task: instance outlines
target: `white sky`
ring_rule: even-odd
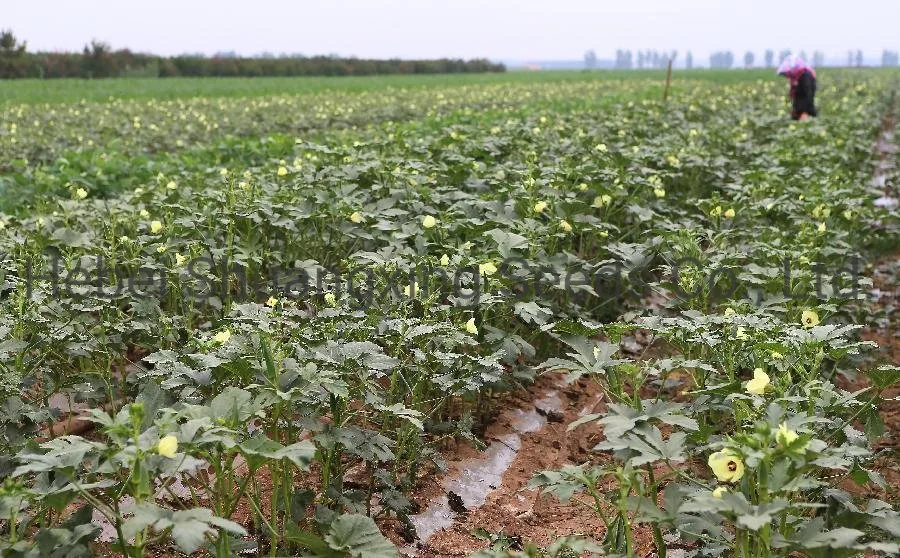
[[[612,58],[616,48],[678,50],[681,56],[690,49],[699,63],[713,50],[731,49],[739,59],[745,50],[755,50],[758,63],[765,49],[823,50],[827,56],[845,59],[847,49],[863,49],[867,58],[880,58],[882,49],[900,50],[900,0],[814,0],[629,0],[610,2],[603,0],[361,0],[152,0],[0,0],[0,28],[10,28],[34,50],[76,50],[95,37],[116,47],[167,55],[194,52],[235,51],[240,54],[275,53],[334,54],[384,58],[484,57],[513,60],[581,59],[586,49],[595,49],[599,58]]]

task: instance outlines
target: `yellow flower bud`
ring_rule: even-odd
[[[230,339],[232,334],[229,330],[225,329],[215,334],[213,338],[214,341],[219,344],[224,344]]]
[[[497,270],[497,268],[493,262],[486,262],[479,265],[479,275],[485,275],[489,276],[495,274]]]
[[[789,428],[786,423],[781,423],[776,432],[776,441],[780,444],[787,446],[790,445],[799,438],[799,434],[795,431]]]
[[[178,447],[178,439],[173,435],[167,435],[160,439],[157,445],[157,453],[162,456],[170,459],[175,458]]]
[[[756,395],[763,395],[770,382],[769,374],[766,374],[762,368],[756,368],[753,372],[753,378],[747,382],[746,387],[747,392]]]

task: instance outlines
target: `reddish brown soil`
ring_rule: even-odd
[[[882,311],[884,317],[878,321],[878,325],[867,327],[862,334],[863,339],[873,341],[878,344],[877,354],[869,367],[875,367],[880,364],[889,363],[900,365],[900,314],[895,310],[900,302],[900,250],[893,254],[880,260],[875,266],[873,277],[874,287],[883,294],[875,306]],[[885,400],[880,407],[880,413],[884,426],[885,433],[880,439],[873,442],[874,448],[881,454],[876,463],[876,470],[885,478],[886,490],[881,490],[871,484],[862,492],[868,496],[897,502],[900,485],[900,407],[900,383],[887,388],[881,397]],[[838,382],[847,390],[856,390],[867,387],[871,384],[863,374],[854,380]]]
[[[500,486],[489,495],[484,505],[474,510],[457,514],[453,526],[438,532],[427,542],[409,546],[395,533],[387,533],[401,548],[406,547],[422,557],[466,556],[489,545],[486,541],[476,536],[474,531],[481,529],[491,533],[501,532],[509,538],[545,547],[559,536],[581,534],[599,541],[603,539],[604,531],[602,522],[585,497],[576,495],[571,501],[564,503],[549,495],[539,495],[535,490],[525,490],[525,486],[536,472],[549,469],[557,469],[567,464],[581,464],[599,458],[591,450],[602,438],[601,428],[587,424],[567,433],[567,426],[585,412],[599,412],[603,410],[599,390],[593,381],[584,380],[562,387],[560,376],[553,375],[542,378],[527,391],[509,396],[509,408],[529,409],[550,390],[557,390],[565,408],[560,422],[548,422],[538,431],[522,435],[521,447]],[[415,500],[424,509],[432,499],[439,497],[443,489],[438,478],[430,476],[424,489],[416,495]],[[512,423],[501,415],[500,419],[488,427],[486,434],[487,439],[497,439],[513,431]],[[638,530],[636,537],[641,557],[653,546],[649,533]],[[471,448],[462,449],[453,460],[478,455]]]

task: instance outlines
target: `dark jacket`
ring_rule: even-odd
[[[805,70],[799,77],[796,84],[791,89],[790,94],[793,103],[792,118],[799,119],[804,112],[810,116],[817,116],[817,112],[814,101],[816,89],[816,78],[812,72]]]

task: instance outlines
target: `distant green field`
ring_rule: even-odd
[[[513,71],[502,74],[407,75],[397,76],[260,78],[127,78],[92,80],[65,79],[59,80],[14,80],[0,81],[0,103],[54,103],[104,100],[110,97],[135,99],[146,98],[233,97],[312,93],[330,90],[341,91],[358,91],[391,88],[437,87],[441,86],[517,82],[543,82],[636,79],[663,80],[666,72],[659,70],[627,71],[610,70],[590,71]],[[757,79],[777,79],[773,71],[765,69],[743,70],[675,70],[675,80],[692,79],[725,82],[740,82]]]

